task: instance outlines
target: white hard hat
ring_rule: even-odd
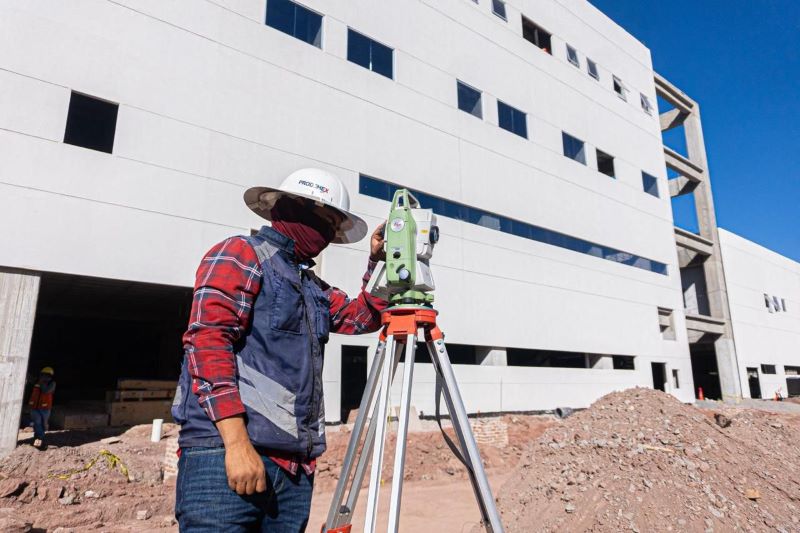
[[[332,243],[350,243],[359,241],[367,234],[367,226],[364,220],[348,211],[350,202],[348,192],[341,180],[333,173],[315,168],[306,168],[295,171],[285,178],[278,188],[266,187],[251,187],[244,194],[244,201],[253,212],[266,219],[271,221],[271,210],[279,198],[285,196],[292,198],[304,198],[312,200],[318,205],[332,208],[341,214],[345,219],[338,227]]]

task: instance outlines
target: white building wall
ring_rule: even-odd
[[[733,233],[720,228],[719,233],[723,263],[730,302],[732,322],[743,394],[749,396],[747,368],[758,368],[762,398],[772,398],[777,391],[784,396],[788,394],[785,366],[800,367],[800,264]],[[786,312],[782,303],[771,311],[765,303],[765,294],[785,301]],[[776,374],[764,374],[761,368],[761,364],[776,365]]]
[[[680,370],[682,384],[675,394],[685,402],[693,399],[679,276],[658,117],[646,114],[639,105],[639,90],[656,102],[649,51],[585,0],[508,1],[508,23],[493,15],[488,1],[329,2],[309,0],[303,4],[324,14],[322,51],[264,25],[265,0],[224,1],[88,0],[71,4],[36,1],[0,5],[0,228],[0,266],[188,286],[200,257],[213,243],[261,224],[242,204],[241,195],[249,185],[277,185],[288,172],[310,164],[336,171],[350,189],[353,209],[374,227],[386,214],[388,203],[357,194],[359,172],[668,264],[666,276],[441,217],[442,238],[433,260],[441,322],[450,343],[545,349],[637,356],[637,370],[458,367],[470,409],[545,409],[560,405],[584,406],[604,392],[636,384],[651,386],[650,361]],[[62,143],[71,90],[120,103],[114,154],[100,153]],[[394,81],[346,61],[348,26],[394,48]],[[323,263],[324,278],[352,292],[357,290],[366,259],[366,242],[327,250]],[[338,420],[341,344],[374,343],[374,337],[351,339],[336,337],[329,347],[325,373],[328,419]],[[497,128],[497,98],[527,113],[528,140]],[[456,79],[483,90],[484,121],[456,109]],[[553,33],[553,56],[543,53],[521,37],[520,12]],[[587,167],[562,156],[561,130],[586,141]],[[675,309],[676,341],[665,341],[659,333],[657,307]],[[595,146],[615,156],[617,180],[596,172]],[[661,199],[642,192],[641,171],[658,176]],[[611,72],[631,89],[626,102],[613,93]],[[566,61],[566,42],[580,51],[581,70]],[[587,55],[600,65],[600,83],[586,74]],[[419,385],[414,402],[424,407],[432,396]]]

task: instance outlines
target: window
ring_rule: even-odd
[[[642,172],[642,177],[643,191],[657,198],[660,198],[658,187],[658,182],[657,178],[647,173]]]
[[[786,303],[785,299],[782,298],[781,301],[782,305],[782,309],[785,313],[787,311],[786,307]]]
[[[118,111],[118,104],[102,100],[72,91],[69,105],[64,139],[64,143],[112,154],[114,143]]]
[[[492,0],[492,9],[493,13],[504,20],[507,20],[506,10],[506,6],[504,1],[500,0]]]
[[[643,110],[648,114],[652,115],[653,108],[651,103],[648,97],[644,94],[640,93],[640,103]]]
[[[615,92],[617,93],[619,97],[626,101],[628,100],[626,94],[627,90],[625,86],[619,78],[613,75],[613,87]]]
[[[530,42],[547,53],[551,54],[551,34],[547,32],[527,18],[522,16],[523,38]]]
[[[498,113],[499,125],[501,128],[527,139],[527,133],[526,114],[523,112],[498,100]]]
[[[369,38],[352,29],[348,29],[348,61],[355,63],[367,69],[392,79],[393,77],[393,51],[392,49]]]
[[[761,372],[764,374],[776,374],[776,365],[772,364],[761,364]]]
[[[635,370],[634,356],[613,356],[613,368],[619,370]]]
[[[658,307],[657,309],[658,313],[659,327],[663,340],[676,340],[676,336],[673,319],[673,311],[670,309]]]
[[[660,274],[667,275],[667,265],[659,262],[538,226],[513,219],[477,208],[413,190],[411,191],[425,208],[430,208],[438,215],[485,227],[497,231],[587,255]],[[397,185],[361,174],[359,180],[359,192],[364,195],[382,200],[391,201],[395,192],[401,187]]]
[[[600,77],[599,76],[599,72],[597,66],[597,64],[592,60],[588,58],[587,59],[587,69],[590,76],[595,79],[599,81]]]
[[[267,0],[266,25],[285,33],[314,46],[321,48],[322,16],[290,0]]]
[[[457,91],[458,107],[459,109],[477,117],[482,118],[481,92],[466,84],[460,81],[457,81]]]
[[[598,149],[596,150],[597,158],[597,167],[599,172],[604,174],[610,177],[615,178],[614,157]]]
[[[800,367],[796,366],[785,365],[784,368],[784,374],[788,376],[796,376],[800,375]]]
[[[580,65],[577,51],[571,46],[567,44],[567,56],[570,63],[579,68],[580,68]]]
[[[679,379],[679,371],[676,369],[672,369],[673,385],[675,389],[676,389],[680,388]]]
[[[585,145],[584,141],[576,138],[562,131],[563,151],[565,156],[578,162],[586,165]]]

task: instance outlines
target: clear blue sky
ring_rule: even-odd
[[[716,209],[718,225],[800,262],[800,97],[800,0],[589,0],[596,6],[650,49],[655,70],[682,89],[700,104]],[[685,217],[692,208],[685,198],[673,202],[676,220],[682,226],[692,228]]]

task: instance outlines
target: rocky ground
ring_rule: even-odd
[[[715,412],[684,405],[668,395],[648,389],[634,389],[605,396],[590,407],[545,432],[524,454],[518,470],[500,491],[498,500],[507,531],[677,532],[800,531],[800,462],[797,455],[797,443],[800,436],[800,416],[726,407]]]
[[[561,421],[543,416],[504,416],[498,423],[507,429],[507,440],[480,445],[488,473],[493,482],[507,532],[662,532],[722,532],[751,531],[800,532],[800,462],[796,453],[800,432],[800,414],[716,405],[700,409],[682,404],[669,395],[647,389],[633,389],[601,398],[590,408]],[[172,515],[175,479],[164,481],[168,445],[178,428],[165,424],[165,436],[160,443],[150,443],[150,425],[121,430],[52,432],[46,452],[24,443],[0,463],[0,532],[51,531],[177,531]],[[476,524],[477,514],[464,470],[436,431],[411,433],[408,448],[402,531],[420,530],[463,531]],[[347,425],[329,431],[329,451],[319,460],[310,530],[316,531],[324,518],[350,434]],[[384,493],[388,494],[394,435],[389,436]],[[771,401],[758,406],[769,409]]]

